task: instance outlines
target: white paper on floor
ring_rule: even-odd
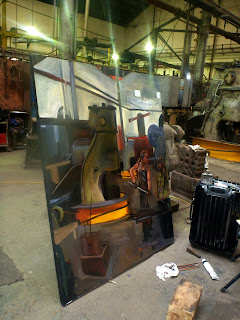
[[[174,277],[178,276],[179,272],[178,268],[176,264],[172,262],[168,263],[167,263],[161,266],[157,266],[156,269],[156,273],[157,275],[161,280],[165,281],[165,278]]]

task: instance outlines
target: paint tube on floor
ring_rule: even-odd
[[[212,267],[206,259],[202,259],[202,262],[205,268],[213,280],[219,280],[219,278],[216,273]]]

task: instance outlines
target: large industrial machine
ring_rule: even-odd
[[[214,78],[211,83],[205,99],[199,102],[193,107],[193,111],[191,115],[188,119],[187,128],[187,139],[191,136],[199,136],[210,140],[230,142],[235,143],[239,143],[240,117],[240,103],[239,99],[240,85],[240,65],[239,61],[234,61],[232,65],[226,67],[222,66],[216,67]]]
[[[206,116],[203,123],[202,130],[204,137],[210,139],[219,141],[222,140],[231,142],[240,143],[240,61],[234,61],[233,65],[226,68],[217,68],[215,75],[215,79],[219,80],[220,84],[217,89],[215,95],[218,96],[217,99],[214,99]]]

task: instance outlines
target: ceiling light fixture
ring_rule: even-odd
[[[145,48],[147,52],[149,52],[150,53],[154,48],[151,42],[148,42]]]
[[[29,35],[34,36],[40,36],[40,33],[35,27],[29,26],[27,28],[26,26],[26,31]]]
[[[115,52],[112,56],[113,60],[116,61],[119,59],[119,55],[116,53]]]

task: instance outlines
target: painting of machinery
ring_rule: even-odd
[[[43,160],[43,172],[58,282],[61,302],[65,305],[108,281],[173,243],[174,239],[171,208],[169,197],[169,172],[179,163],[174,141],[179,132],[165,124],[162,115],[161,92],[157,88],[155,76],[131,73],[119,82],[120,96],[118,94],[115,81],[105,75],[96,67],[92,65],[52,58],[47,58],[34,66],[34,72],[38,110],[38,121]]]

